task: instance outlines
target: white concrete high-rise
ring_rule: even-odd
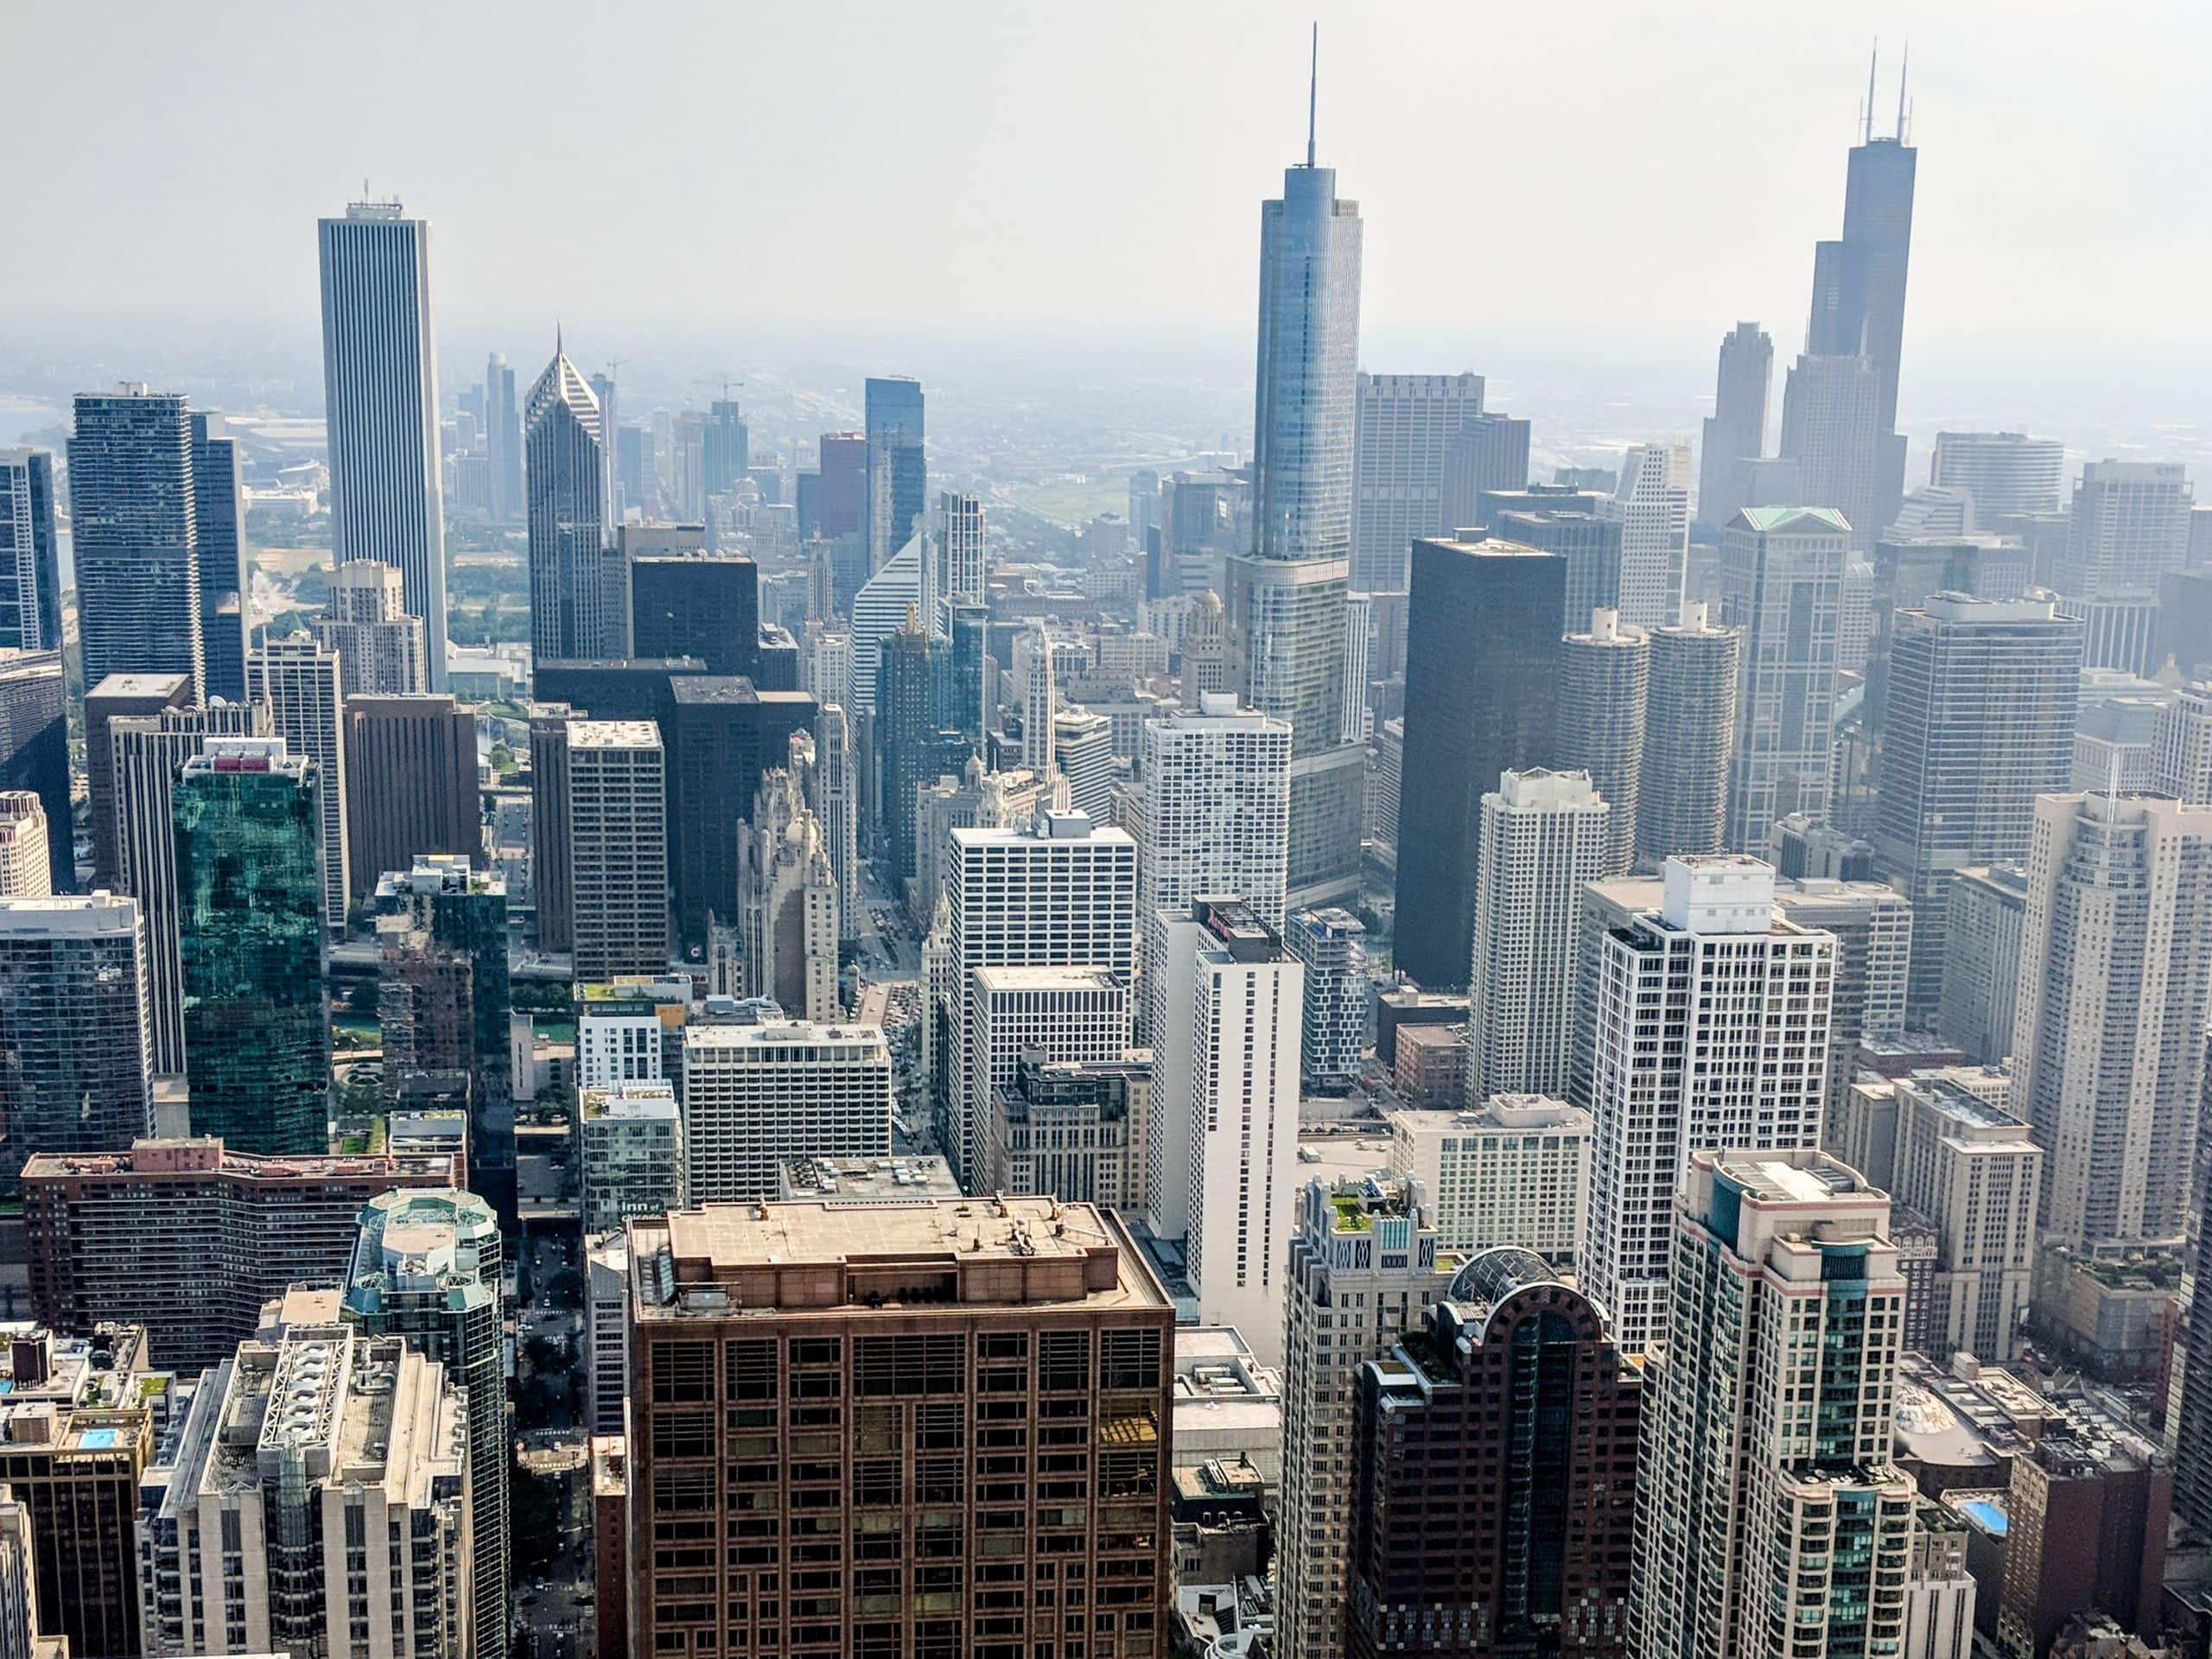
[[[35,791],[26,790],[0,790],[0,900],[46,896],[52,894],[48,823],[41,802]]]
[[[1941,1362],[1961,1351],[1996,1364],[2016,1359],[2032,1288],[2038,1236],[2036,1223],[2044,1153],[2019,1117],[1977,1096],[1955,1079],[1936,1075],[1899,1078],[1894,1084],[1897,1116],[1887,1185],[1896,1202],[1935,1224],[1938,1248],[1929,1313],[1936,1325],[1926,1351]]]
[[[1014,1085],[1020,1060],[1031,1054],[1045,1063],[1109,1063],[1122,1059],[1129,1040],[1129,987],[1126,975],[1081,964],[1050,966],[985,966],[973,971],[965,1036],[966,1121],[976,1126],[980,1152],[976,1175],[968,1185],[985,1191],[986,1174],[1004,1163],[994,1096]]]
[[[2158,796],[2048,794],[2035,801],[2013,1035],[2016,1105],[2045,1151],[2041,1226],[2046,1242],[2094,1246],[2179,1237],[2190,1211],[2202,1094],[2208,1011],[2212,1009],[2212,807],[2190,807]]]
[[[983,603],[986,597],[986,553],[984,508],[979,498],[970,494],[943,490],[938,497],[936,537],[938,552],[935,563],[933,631],[950,637],[950,606],[955,603]]]
[[[574,968],[577,980],[599,981],[622,974],[655,973],[667,967],[670,950],[669,888],[664,749],[660,733],[653,721],[570,721],[566,724],[564,810]]]
[[[396,200],[350,203],[343,217],[319,220],[324,378],[334,549],[338,562],[372,558],[403,572],[408,611],[423,620],[430,690],[445,690],[447,626],[435,325],[429,280],[430,228],[428,220],[406,218],[400,202]]]
[[[858,938],[861,906],[857,842],[857,789],[851,732],[843,708],[833,700],[820,702],[815,725],[815,761],[805,778],[810,806],[821,827],[838,897],[839,937],[841,944]]]
[[[1350,582],[1354,592],[1405,592],[1412,542],[1415,537],[1433,536],[1455,528],[1444,521],[1446,456],[1461,428],[1483,413],[1484,379],[1478,374],[1372,374],[1362,371],[1357,377]]]
[[[1824,507],[1745,509],[1724,531],[1721,622],[1745,630],[1726,845],[1732,852],[1765,849],[1774,823],[1795,812],[1825,817],[1830,795],[1842,582],[1853,534],[1842,514]]]
[[[1536,770],[1503,772],[1498,788],[1482,795],[1469,998],[1467,1098],[1471,1109],[1500,1094],[1565,1096],[1574,1029],[1574,988],[1580,942],[1580,913],[1584,885],[1605,876],[1611,808],[1594,790],[1587,772]]]
[[[1498,1095],[1461,1109],[1399,1109],[1385,1114],[1391,1129],[1391,1170],[1401,1177],[1416,1177],[1435,1197],[1440,1241],[1462,1255],[1498,1247],[1529,1250],[1557,1266],[1572,1266],[1585,1235],[1592,1125],[1588,1112],[1539,1095]]]
[[[2194,683],[2184,686],[2160,709],[2151,747],[2152,790],[2189,804],[2212,806],[2212,683]]]
[[[1725,843],[1730,772],[1735,741],[1738,684],[1745,630],[1715,626],[1702,602],[1686,602],[1679,623],[1650,630],[1643,758],[1638,777],[1635,853],[1637,867],[1655,871],[1670,856],[1719,852]]]
[[[1688,444],[1643,443],[1626,448],[1612,495],[1600,506],[1603,515],[1621,525],[1619,614],[1622,621],[1641,628],[1664,625],[1675,618],[1682,594],[1690,513],[1691,460]]]
[[[1787,921],[1777,912],[1773,870],[1754,858],[1725,855],[1668,861],[1662,905],[1604,932],[1588,971],[1597,976],[1590,1105],[1595,1129],[1587,1246],[1580,1263],[1585,1288],[1610,1309],[1623,1351],[1635,1353],[1667,1334],[1675,1194],[1693,1154],[1726,1148],[1780,1152],[1817,1146],[1821,1120],[1836,945],[1833,936]]]
[[[1059,710],[1058,687],[1062,661],[1075,651],[1067,642],[1054,640],[1040,621],[1016,640],[1014,651],[1014,673],[1021,694],[1022,739],[1021,766],[1043,779],[1056,773],[1056,717]]]
[[[689,1201],[692,1205],[759,1201],[778,1197],[781,1164],[793,1156],[882,1157],[888,1154],[893,1097],[891,1055],[880,1027],[794,1024],[692,1024],[683,1033],[683,1129]]]
[[[289,752],[315,762],[327,925],[335,935],[344,934],[350,875],[344,713],[338,656],[328,645],[302,632],[284,639],[268,639],[248,656],[251,696],[269,706],[274,734],[283,739]]]
[[[1642,628],[1621,624],[1614,610],[1593,610],[1587,632],[1570,632],[1561,639],[1558,704],[1554,727],[1555,766],[1560,770],[1586,772],[1601,798],[1611,807],[1605,858],[1605,874],[1625,874],[1634,861],[1647,722],[1651,660],[1650,635]],[[1682,730],[1658,733],[1660,742],[1675,746],[1690,735]]]
[[[340,563],[332,573],[329,598],[315,627],[325,646],[338,656],[341,691],[345,696],[419,695],[428,689],[423,623],[405,610],[404,576],[397,568],[367,558]]]
[[[2060,440],[2036,438],[2013,432],[1946,431],[1936,435],[1929,484],[1936,489],[1961,491],[1970,499],[1974,520],[1984,524],[1994,523],[1999,515],[2010,513],[2052,513],[2060,511],[2064,473],[2064,445]]]
[[[849,621],[852,692],[851,711],[871,715],[876,709],[877,671],[884,642],[905,626],[909,614],[920,615],[926,598],[925,537],[918,531],[868,579],[854,597]]]
[[[1068,806],[1102,822],[1111,821],[1111,792],[1114,782],[1113,723],[1109,716],[1078,707],[1059,709],[1053,716],[1052,751],[1054,768],[1065,784]]]
[[[1694,1151],[1688,1161],[1679,1211],[1669,1205],[1667,1243],[1678,1283],[1664,1363],[1643,1405],[1629,1645],[1639,1659],[1743,1659],[1771,1653],[1902,1653],[1916,1485],[1891,1459],[1894,1399],[1907,1289],[1885,1195],[1827,1154],[1802,1149]]]

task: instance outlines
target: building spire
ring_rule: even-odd
[[[1901,144],[1905,138],[1907,118],[1907,99],[1906,92],[1909,72],[1909,41],[1901,63],[1896,138]]]
[[[1878,37],[1875,38],[1870,58],[1868,88],[1864,110],[1863,142],[1871,143],[1872,134],[1872,127],[1877,65],[1878,59]]]
[[[1318,18],[1313,23],[1312,43],[1309,77],[1309,128],[1306,164],[1310,169],[1316,165],[1316,118],[1318,97]]]

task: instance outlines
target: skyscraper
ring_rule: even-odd
[[[2018,432],[1938,432],[1929,479],[1934,487],[1964,491],[1970,497],[1976,524],[1989,524],[2005,513],[2053,513],[2061,510],[2061,492],[2064,476],[2064,446],[2060,440],[2034,438]]]
[[[1465,985],[1472,936],[1480,800],[1507,769],[1541,764],[1551,756],[1557,690],[1565,561],[1509,543],[1421,539],[1414,543],[1407,659],[1406,732],[1398,836],[1396,964],[1426,988]]]
[[[1339,907],[1296,911],[1287,918],[1283,934],[1285,946],[1305,967],[1305,1004],[1302,1024],[1302,1084],[1306,1087],[1340,1085],[1358,1073],[1365,1044],[1369,994],[1365,969],[1364,926],[1354,914]]]
[[[918,382],[908,377],[868,377],[864,391],[866,487],[865,519],[871,571],[880,571],[923,526],[927,481],[924,392]]]
[[[578,980],[600,981],[618,974],[656,972],[666,968],[669,953],[669,872],[664,753],[660,732],[652,721],[571,721],[566,723],[563,811],[575,972]]]
[[[1641,868],[1656,870],[1668,857],[1720,852],[1725,842],[1731,765],[1734,750],[1738,671],[1745,630],[1713,625],[1705,604],[1687,601],[1678,624],[1649,630],[1650,655],[1643,760],[1638,779],[1635,859]]]
[[[0,1167],[10,1189],[27,1158],[35,1154],[125,1150],[153,1126],[143,933],[138,905],[131,899],[96,893],[89,896],[18,897],[0,903],[0,1091],[9,1104],[0,1141]]]
[[[1831,935],[1784,920],[1775,910],[1773,871],[1754,858],[1724,855],[1668,861],[1660,907],[1636,913],[1601,935],[1594,963],[1597,1012],[1590,1104],[1595,1127],[1587,1246],[1578,1262],[1587,1291],[1612,1313],[1618,1340],[1632,1353],[1668,1333],[1674,1203],[1678,1179],[1695,1153],[1723,1147],[1782,1151],[1815,1146],[1821,1128],[1836,943]],[[1724,1052],[1735,1057],[1721,1070],[1709,1058]]]
[[[421,855],[453,855],[480,865],[484,859],[474,715],[449,696],[375,696],[347,695],[344,703],[348,861],[351,898],[357,902],[372,892],[385,874],[409,869]]]
[[[1726,845],[1734,852],[1765,849],[1773,823],[1791,813],[1826,814],[1830,790],[1841,589],[1851,528],[1834,509],[1822,508],[1745,508],[1724,531],[1721,621],[1745,632]]]
[[[51,454],[27,448],[0,448],[0,651],[58,652],[61,645],[60,594]]]
[[[346,734],[337,658],[329,648],[303,632],[283,639],[268,639],[251,656],[250,668],[254,696],[270,707],[275,735],[283,740],[290,753],[314,762],[314,786],[320,826],[321,880],[327,924],[334,934],[344,934],[350,880],[347,829]]]
[[[1513,509],[1482,513],[1484,526],[1494,538],[1559,554],[1566,566],[1565,595],[1560,623],[1561,632],[1573,632],[1586,626],[1593,610],[1617,611],[1620,604],[1624,526],[1618,518],[1599,515],[1611,511],[1611,501],[1599,497],[1594,503],[1599,513],[1537,505],[1534,510]],[[1484,492],[1484,506],[1508,500],[1544,500],[1540,489],[1519,492]]]
[[[2046,1241],[2089,1246],[2174,1237],[2184,1230],[2201,1107],[2207,1014],[2212,1007],[2212,808],[2189,807],[2154,796],[2049,794],[2035,800],[2013,1038],[2016,1103],[2045,1153],[2041,1226]]]
[[[200,618],[206,677],[203,696],[241,700],[246,694],[245,658],[247,641],[245,513],[238,440],[210,433],[208,416],[194,412],[190,417],[193,442],[194,517],[200,586]]]
[[[791,767],[777,767],[764,774],[740,835],[737,922],[742,943],[745,995],[771,999],[794,1018],[826,1024],[839,1017],[837,976],[841,899],[821,828]],[[811,739],[792,740],[793,765],[812,757]]]
[[[868,449],[867,435],[862,432],[823,433],[819,439],[818,535],[831,542],[842,536],[866,536],[868,531]]]
[[[917,785],[938,775],[944,749],[937,741],[932,679],[938,664],[933,659],[941,650],[917,614],[911,613],[906,623],[880,647],[874,730],[881,785],[880,839],[874,863],[897,892],[899,884],[915,874],[915,813]],[[1049,711],[1041,722],[1044,733],[1050,734]],[[1025,743],[1031,734],[1025,721]]]
[[[2154,620],[2162,579],[2186,567],[2191,498],[2185,470],[2179,463],[2107,461],[2086,462],[2074,493],[2066,549],[2052,571],[2052,582],[2063,600],[2063,609],[2088,621],[2085,666],[2116,668],[2140,675],[2151,672]]]
[[[1444,515],[1446,463],[1452,442],[1463,426],[1483,412],[1484,378],[1474,373],[1376,375],[1361,372],[1357,376],[1353,501],[1350,582],[1352,591],[1405,592],[1412,541],[1452,531]]]
[[[514,371],[502,353],[494,352],[488,357],[485,381],[486,403],[485,414],[486,438],[491,479],[491,510],[494,521],[508,524],[523,516],[525,498],[524,492],[524,448]]]
[[[1666,1357],[1644,1411],[1629,1650],[1647,1659],[1714,1659],[1798,1649],[1835,1655],[1901,1651],[1916,1491],[1912,1478],[1891,1462],[1892,1418],[1907,1283],[1890,1235],[1890,1200],[1849,1168],[1815,1149],[1690,1151],[1679,1216],[1660,1217],[1677,1282]]]
[[[1657,626],[1675,615],[1682,596],[1690,518],[1690,453],[1688,444],[1644,443],[1628,447],[1613,493],[1601,510],[1620,525],[1618,607],[1624,620],[1636,626]],[[1597,594],[1570,620],[1579,622],[1586,610],[1609,602],[1600,582]]]
[[[1357,204],[1337,197],[1335,171],[1316,166],[1310,137],[1306,165],[1287,169],[1282,198],[1262,204],[1253,475],[1254,534],[1250,553],[1228,560],[1228,623],[1244,703],[1258,712],[1290,721],[1294,750],[1289,887],[1304,902],[1325,902],[1352,892],[1361,856],[1363,752],[1342,741],[1344,616],[1351,549],[1357,421],[1358,314],[1362,231]]]
[[[443,690],[446,681],[446,600],[435,315],[429,291],[429,222],[407,217],[395,200],[350,203],[343,218],[319,220],[325,389],[334,553],[340,562],[365,557],[397,567],[404,575],[408,612],[423,619],[429,689]]]
[[[1584,884],[1604,877],[1612,807],[1595,792],[1587,772],[1505,770],[1497,788],[1482,795],[1470,976],[1468,1103],[1471,1109],[1497,1094],[1566,1096],[1574,1027],[1573,987],[1581,942],[1580,911]]]
[[[190,681],[189,700],[198,701],[205,683],[192,428],[184,397],[125,383],[109,394],[79,394],[74,404],[74,433],[68,446],[72,537],[84,685],[95,688],[111,674],[182,674]]]
[[[364,558],[342,563],[332,573],[329,599],[315,628],[324,645],[339,658],[341,694],[349,702],[358,696],[402,696],[423,693],[429,686],[422,620],[405,612],[403,574],[395,567]]]
[[[343,1296],[344,1321],[364,1336],[404,1338],[411,1350],[442,1367],[447,1382],[464,1396],[467,1418],[469,1564],[473,1578],[474,1652],[498,1653],[509,1638],[509,1466],[512,1457],[503,1352],[502,1236],[492,1207],[479,1197],[450,1189],[399,1190],[372,1199],[360,1214],[361,1232]]]
[[[2152,761],[2152,789],[2191,805],[2212,805],[2212,684],[2200,683],[2185,685],[2160,710],[2153,739]]]
[[[48,830],[42,804],[36,792],[26,790],[0,790],[0,899],[50,896],[54,891],[49,864]]]
[[[1862,355],[1799,355],[1789,371],[1785,385],[1780,454],[1796,465],[1801,499],[1839,513],[1852,551],[1868,552],[1894,514],[1883,512],[1880,467],[1883,449],[1880,376],[1872,363]]]
[[[832,698],[818,699],[815,724],[815,762],[806,779],[810,804],[822,828],[838,899],[840,944],[857,937],[861,906],[857,840],[857,785],[850,728],[842,706]]]
[[[177,774],[173,797],[186,1069],[194,1129],[251,1154],[320,1153],[327,1148],[330,1056],[315,764],[273,738],[211,738]]]
[[[1950,880],[1964,867],[2019,861],[2026,856],[2036,796],[2068,786],[2074,737],[2082,638],[2080,623],[2057,615],[2050,600],[1986,601],[1942,593],[1894,616],[1874,841],[1879,871],[1912,901],[1916,937],[1908,1002],[1909,1022],[1916,1029],[1932,1025],[1941,1001]]]
[[[626,575],[607,535],[604,445],[608,437],[598,398],[579,370],[559,349],[527,397],[523,417],[526,459],[532,648],[536,659],[618,659],[629,656]]]
[[[984,508],[979,497],[944,490],[938,496],[936,596],[945,613],[932,624],[939,632],[950,632],[949,607],[957,603],[982,603],[987,593]]]
[[[705,944],[714,922],[734,926],[740,912],[739,827],[753,806],[755,791],[766,772],[789,762],[792,736],[809,730],[816,716],[814,700],[798,692],[759,692],[742,677],[685,675],[671,680],[660,728],[666,751],[669,869],[673,875],[678,938],[687,945]]]
[[[1586,772],[1598,794],[1611,808],[1602,874],[1625,874],[1634,861],[1646,736],[1651,662],[1650,636],[1643,629],[1620,624],[1617,612],[1601,608],[1590,613],[1587,632],[1570,628],[1560,645],[1560,673],[1554,755],[1560,770]],[[1692,733],[1668,728],[1660,737],[1668,746],[1681,744]]]
[[[1714,414],[1703,422],[1697,517],[1704,524],[1716,526],[1726,524],[1747,503],[1735,499],[1731,462],[1764,456],[1773,355],[1772,339],[1754,321],[1739,321],[1733,331],[1723,338],[1719,349]]]
[[[925,603],[927,586],[924,536],[917,532],[868,579],[852,600],[849,632],[852,658],[852,713],[872,715],[876,710],[878,666],[884,641],[903,626],[909,613],[918,613]]]
[[[34,652],[0,649],[0,788],[29,790],[39,796],[46,817],[49,838],[49,877],[57,891],[73,890],[76,885],[66,675],[63,653],[58,649]],[[89,739],[92,713],[87,701],[86,717]]]

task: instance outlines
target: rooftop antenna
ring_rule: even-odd
[[[1311,169],[1316,163],[1315,127],[1318,97],[1318,18],[1313,24],[1309,86],[1309,132],[1306,166]]]
[[[1872,138],[1872,103],[1874,93],[1877,66],[1878,58],[1878,37],[1876,37],[1870,58],[1869,80],[1866,102],[1864,105],[1864,142],[1871,143]]]
[[[1907,105],[1906,88],[1909,72],[1909,41],[1901,65],[1897,119],[1896,131],[1897,139],[1901,144],[1905,137],[1907,127]]]

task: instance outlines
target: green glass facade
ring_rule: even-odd
[[[231,1150],[263,1154],[327,1152],[330,1054],[321,905],[321,828],[314,763],[286,753],[282,740],[249,739],[216,744],[183,766],[173,798],[186,1065],[194,1133],[221,1137]]]

